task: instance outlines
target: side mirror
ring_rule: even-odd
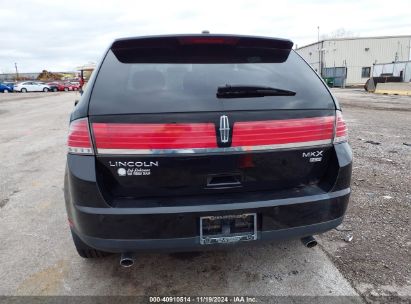
[[[75,100],[74,105],[76,106],[79,102],[79,100]]]

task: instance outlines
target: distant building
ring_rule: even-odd
[[[40,73],[18,73],[19,79],[30,80],[36,80]],[[16,73],[3,73],[5,74],[0,74],[0,81],[14,81],[16,78]]]
[[[37,80],[39,76],[41,73],[39,72],[37,73],[18,73],[18,77],[20,81],[27,80]],[[4,74],[0,74],[0,82],[3,81],[15,81],[16,79],[16,73],[2,73]],[[59,74],[63,76],[63,80],[65,78],[67,79],[76,77],[76,73],[74,72],[53,72],[53,74]]]
[[[361,85],[365,83],[367,79],[373,75],[373,66],[378,64],[398,62],[411,60],[411,35],[405,36],[358,37],[350,38],[336,38],[323,40],[295,49],[323,78],[332,78],[335,86],[352,85]],[[403,71],[404,80],[408,81],[405,74],[411,73],[411,71]]]

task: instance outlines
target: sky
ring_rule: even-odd
[[[198,1],[114,0],[97,1],[85,0],[72,0],[68,1],[54,0],[22,0],[16,1],[0,0],[0,73],[14,73],[16,62],[19,72],[37,72],[45,69],[53,72],[74,71],[76,67],[92,62],[98,62],[105,50],[114,39],[122,37],[161,34],[190,33],[199,33],[203,30],[208,30],[212,33],[241,34],[288,38],[299,46],[317,41],[317,26],[320,26],[320,36],[334,32],[342,28],[356,36],[411,35],[410,0],[346,0],[342,1],[324,0],[305,1],[301,0],[262,1],[254,0]]]

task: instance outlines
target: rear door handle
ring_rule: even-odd
[[[219,189],[226,188],[241,187],[242,185],[241,180],[242,182],[242,178],[241,174],[236,173],[234,174],[221,174],[211,175],[207,176],[207,188]]]

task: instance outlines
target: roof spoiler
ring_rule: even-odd
[[[147,36],[143,37],[126,38],[115,40],[111,46],[111,49],[119,61],[126,63],[218,63],[283,62],[287,59],[293,45],[292,41],[284,39],[252,36],[224,35],[197,34],[195,35]]]
[[[184,35],[174,35],[152,36],[148,36],[124,38],[118,39],[114,41],[111,47],[112,50],[125,49],[123,48],[168,47],[182,45],[198,44],[219,45],[234,45],[238,47],[254,47],[282,49],[290,50],[293,46],[293,41],[286,39],[265,37],[253,36],[213,34],[197,34],[191,35],[188,34]]]

